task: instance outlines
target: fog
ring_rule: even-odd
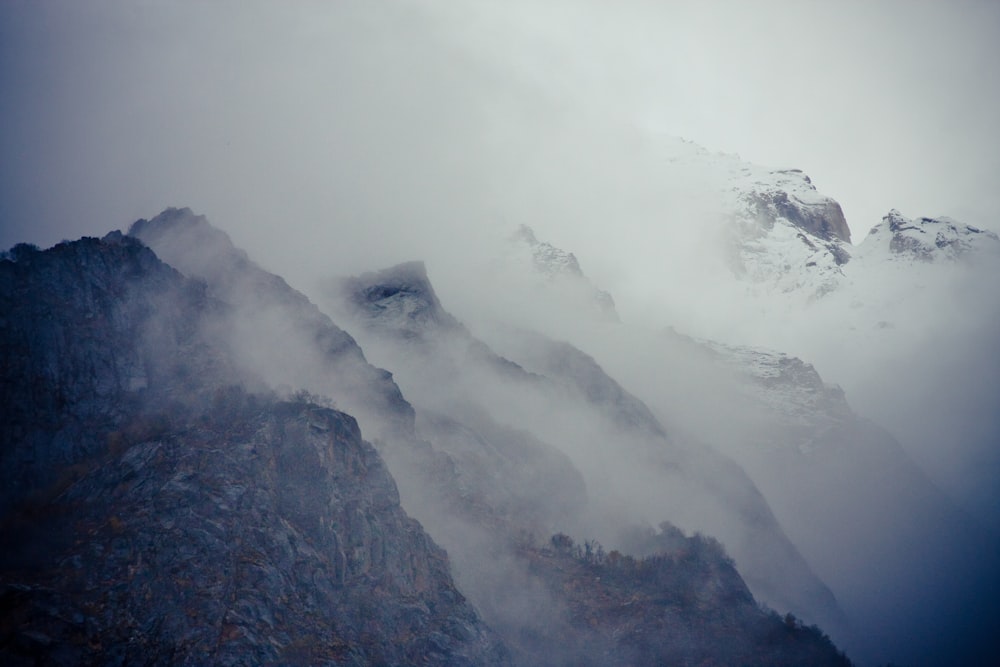
[[[955,611],[981,608],[974,589],[996,590],[995,539],[1000,526],[997,335],[1000,325],[995,265],[884,274],[856,260],[845,268],[847,291],[819,301],[761,295],[734,281],[721,246],[730,212],[724,179],[739,160],[806,171],[819,190],[842,203],[856,246],[893,206],[910,216],[943,214],[989,229],[1000,229],[999,87],[990,65],[1000,60],[1000,7],[990,2],[683,3],[348,1],[333,3],[4,3],[0,18],[0,247],[100,234],[172,206],[189,206],[226,231],[255,260],[309,295],[361,342],[368,358],[394,372],[405,397],[427,415],[459,416],[479,433],[519,428],[572,462],[586,486],[589,514],[533,517],[540,529],[579,530],[612,544],[620,520],[719,531],[758,594],[770,592],[773,604],[806,604],[768,582],[735,510],[755,505],[742,494],[729,508],[702,485],[714,466],[741,465],[803,560],[861,625],[887,619],[881,635],[836,634],[872,660],[929,660],[962,651],[961,643],[996,619],[987,608],[972,622]],[[525,329],[576,345],[650,409],[667,435],[627,434],[568,387],[539,394],[465,369],[464,342],[452,340],[432,368],[331,311],[330,279],[422,259],[445,308],[499,352],[539,374],[551,373]],[[763,445],[809,439],[742,384],[745,379],[664,336],[669,325],[683,334],[780,350],[812,363],[826,382],[842,386],[855,424],[822,436],[839,455],[825,469],[789,461]],[[245,315],[232,352],[272,383],[333,395],[377,381],[361,366],[337,369],[342,384],[331,386],[311,335],[288,327],[286,310],[244,305]],[[614,296],[622,324],[591,322],[566,293],[540,294],[537,281],[507,267],[504,248],[520,223],[577,256],[587,277]],[[391,440],[396,429],[362,394],[337,405],[357,414],[367,437]],[[664,440],[677,448],[670,463],[697,474],[664,479],[651,463]],[[437,500],[412,496],[420,480],[399,479],[410,510],[432,515]],[[441,520],[430,531],[457,546],[474,528]],[[815,503],[822,520],[808,520],[809,481],[838,501]],[[889,473],[845,484],[877,458]],[[463,396],[490,410],[484,417],[455,402]],[[921,511],[939,514],[920,525],[898,522]],[[864,507],[888,502],[883,513],[857,521]],[[252,283],[231,285],[230,298],[260,289]],[[528,604],[519,598],[504,605],[513,618]]]
[[[265,3],[120,3],[107,0],[95,3],[5,3],[0,9],[3,140],[2,246],[24,241],[45,245],[175,205],[190,205],[224,226],[246,228],[251,252],[266,248],[276,265],[293,259],[280,246],[276,220],[295,220],[294,229],[310,238],[371,249],[413,241],[412,220],[452,233],[491,221],[524,195],[540,218],[550,219],[553,202],[518,173],[546,149],[534,141],[540,128],[599,116],[684,137],[759,163],[802,168],[843,204],[858,241],[890,206],[915,214],[947,214],[987,227],[1000,208],[993,182],[997,169],[995,117],[1000,116],[1000,96],[986,63],[996,61],[1000,12],[993,3],[851,2],[828,6],[789,2],[731,3],[544,3],[384,2],[297,3],[289,9]],[[323,252],[298,251],[296,265],[322,263]],[[586,163],[601,164],[600,148],[577,145]],[[576,226],[568,217],[559,223],[569,235]],[[550,176],[566,183],[562,166]]]
[[[852,625],[846,631],[827,621],[830,631],[862,665],[897,660],[917,664],[946,664],[962,654],[972,661],[987,645],[998,615],[988,590],[997,584],[995,537],[948,498],[913,463],[890,434],[827,398],[809,407],[787,403],[764,383],[748,382],[707,352],[664,335],[655,335],[623,325],[611,333],[604,327],[593,337],[577,332],[574,338],[595,352],[607,369],[649,403],[677,438],[686,428],[742,465],[766,498],[781,525],[821,579],[830,586]],[[746,573],[753,573],[735,543],[727,543]],[[958,443],[953,432],[946,441],[953,456]],[[494,334],[498,349],[515,350]],[[766,591],[757,586],[754,592],[768,600]],[[731,536],[717,528],[724,541]],[[918,379],[926,388],[927,376]]]

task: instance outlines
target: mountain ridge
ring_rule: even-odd
[[[740,536],[734,547],[744,574],[752,580],[758,594],[775,596],[775,604],[791,606],[807,616],[818,608],[831,618],[840,618],[832,595],[809,569],[773,519],[764,499],[736,464],[693,443],[679,447],[645,405],[607,376],[594,359],[565,343],[551,341],[542,336],[518,333],[519,345],[497,355],[448,314],[422,318],[424,329],[419,335],[411,328],[414,322],[399,313],[437,311],[442,307],[424,273],[415,287],[408,263],[337,283],[331,301],[342,298],[348,303],[330,306],[330,310],[354,314],[359,327],[354,332],[379,362],[392,368],[408,394],[417,395],[440,411],[454,410],[457,403],[472,401],[491,410],[508,405],[504,419],[520,419],[535,425],[537,409],[528,404],[544,405],[544,414],[562,415],[571,404],[592,414],[585,421],[595,420],[590,430],[613,432],[621,442],[620,458],[643,461],[652,477],[663,475],[660,484],[678,484],[678,477],[691,484],[686,504],[700,507],[700,503],[734,505],[721,513],[753,516],[759,537],[732,528],[742,521],[718,519],[714,526],[729,525],[728,537]],[[561,444],[561,449],[579,463],[570,450],[572,440],[582,438],[592,447],[599,446],[593,436],[573,431],[545,430],[532,425],[541,440]],[[613,463],[614,452],[600,454],[604,470],[582,468],[588,486],[613,484],[610,480],[600,481],[608,470],[624,476],[623,463]],[[794,571],[797,583],[816,597],[807,603],[773,577],[772,559],[783,561],[786,577]],[[385,294],[422,303],[385,309],[378,298]],[[667,518],[661,514],[654,522]]]
[[[508,664],[507,653],[452,584],[446,555],[400,507],[396,487],[375,449],[363,441],[354,418],[307,402],[281,402],[266,391],[266,384],[227,353],[225,320],[233,310],[208,296],[205,285],[182,276],[138,241],[114,232],[103,239],[85,239],[0,263],[0,299],[6,306],[0,334],[5,349],[20,351],[3,365],[3,386],[22,416],[6,411],[0,427],[6,507],[0,518],[6,545],[0,576],[5,613],[0,652],[9,664],[79,664],[112,660],[164,665],[208,661],[224,664],[353,664],[427,662],[434,664]],[[53,433],[50,424],[70,423]]]

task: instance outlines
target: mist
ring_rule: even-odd
[[[882,640],[830,630],[873,661],[955,654],[968,622],[951,612],[985,606],[973,589],[997,581],[992,559],[1000,529],[998,396],[1000,311],[994,264],[910,274],[881,274],[865,265],[859,244],[890,207],[912,216],[943,214],[996,231],[1000,217],[996,118],[1000,116],[1000,87],[987,64],[1000,61],[1000,7],[988,2],[756,3],[346,1],[335,3],[4,3],[0,17],[0,247],[100,234],[171,206],[189,206],[230,235],[254,260],[304,293],[361,343],[364,355],[331,371],[283,307],[261,308],[258,283],[232,284],[225,295],[246,315],[231,340],[234,357],[274,383],[329,396],[360,420],[365,437],[389,443],[383,451],[412,512],[457,555],[458,579],[471,587],[483,572],[462,568],[498,545],[457,515],[436,516],[442,501],[420,495],[421,479],[397,475],[407,461],[398,423],[415,420],[418,438],[434,443],[452,418],[498,447],[520,428],[560,482],[551,502],[525,521],[613,545],[621,522],[655,525],[664,520],[722,538],[757,595],[821,621],[815,607],[772,582],[737,510],[748,504],[772,514],[805,578],[815,576],[862,625],[890,617]],[[811,526],[781,474],[814,474],[761,453],[760,443],[806,437],[759,404],[742,376],[665,336],[666,327],[703,339],[780,350],[813,365],[825,382],[841,386],[858,427],[828,436],[831,448],[872,442],[868,451],[907,462],[888,477],[913,492],[863,528],[849,525],[858,507],[886,499],[875,479],[824,491],[843,500]],[[879,289],[812,301],[792,295],[766,296],[733,282],[723,245],[732,202],[720,175],[740,172],[742,161],[804,171],[844,208],[854,244],[843,283]],[[533,390],[468,362],[466,337],[452,333],[427,360],[371,334],[330,296],[330,280],[421,259],[442,303],[470,332],[529,373],[552,373],[534,335],[574,345],[647,408],[665,433],[626,433],[565,378]],[[576,256],[589,279],[613,295],[622,324],[590,321],[567,292],[547,293],[504,262],[509,238],[521,224]],[[765,501],[725,503],[701,484],[723,460],[739,465]],[[417,415],[373,409],[365,358],[390,371]],[[495,613],[504,618],[556,603],[539,597],[509,600]],[[184,244],[163,257],[188,273],[204,248]],[[891,525],[910,511],[950,508],[924,527]],[[936,539],[956,545],[914,560],[905,545],[933,545]],[[507,576],[523,577],[514,565],[479,592],[487,602]],[[869,458],[837,459],[839,481]],[[871,588],[893,566],[891,594]],[[918,609],[926,582],[934,613]],[[823,536],[818,527],[840,524],[844,532]],[[881,551],[866,562],[858,545]],[[978,627],[995,619],[985,608]],[[674,465],[696,476],[666,473]]]
[[[278,9],[266,3],[161,4],[78,3],[6,4],[2,10],[4,100],[2,246],[24,241],[46,245],[119,220],[137,219],[170,205],[189,205],[228,228],[244,227],[252,255],[273,257],[275,265],[320,267],[324,253],[283,255],[276,220],[295,220],[294,229],[331,253],[338,243],[389,254],[424,236],[412,232],[413,223],[448,234],[489,224],[520,196],[532,196],[532,211],[569,234],[584,235],[570,215],[557,219],[549,209],[561,201],[518,172],[546,150],[535,142],[554,124],[599,118],[685,137],[755,162],[804,169],[845,207],[857,240],[890,206],[920,214],[946,214],[987,226],[1000,207],[991,182],[999,167],[991,147],[1000,96],[983,63],[995,60],[999,12],[991,3],[840,3],[836,8],[778,2],[659,5],[640,1],[614,7],[553,1],[538,3],[308,3]],[[584,162],[599,165],[603,158],[598,146],[578,145]],[[561,168],[550,176],[569,186],[573,177]],[[583,251],[573,238],[553,240]]]

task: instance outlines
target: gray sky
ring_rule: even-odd
[[[856,241],[892,206],[909,215],[949,215],[984,227],[1000,228],[1000,146],[996,119],[1000,117],[1000,3],[986,1],[944,2],[681,2],[568,0],[491,2],[413,0],[339,3],[37,2],[13,1],[0,7],[0,247],[26,240],[41,245],[123,226],[169,205],[189,205],[235,235],[253,253],[271,252],[277,268],[296,259],[278,247],[289,230],[305,234],[314,248],[296,251],[319,263],[322,245],[357,243],[375,266],[386,243],[410,246],[438,230],[461,230],[490,211],[483,202],[504,199],[503,174],[520,166],[498,147],[532,142],[532,135],[566,119],[602,118],[677,135],[767,166],[803,168],[821,190],[842,202]],[[544,99],[544,110],[524,110],[535,99]],[[481,177],[462,182],[470,168]]]

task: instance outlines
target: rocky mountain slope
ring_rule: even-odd
[[[993,287],[1000,278],[1000,240],[994,233],[947,218],[908,218],[893,210],[852,251],[852,260],[843,267],[836,289],[805,305],[763,298],[756,302],[760,312],[714,332],[729,343],[782,350],[811,363],[827,378],[844,387],[857,412],[887,428],[931,480],[995,533],[1000,527],[995,479],[1000,467],[1000,455],[994,445],[1000,424],[995,407],[1000,401],[1000,387],[995,380],[1000,369],[1000,296]]]
[[[571,654],[561,664],[646,665],[650,664],[763,665],[850,665],[818,628],[804,626],[791,614],[782,619],[774,612],[762,613],[718,541],[698,535],[689,538],[667,523],[657,532],[650,530],[632,536],[631,548],[650,552],[641,557],[627,556],[616,550],[607,553],[599,543],[575,544],[567,535],[554,535],[549,546],[524,550],[533,571],[538,573],[551,589],[566,596],[564,613],[553,621],[567,625],[566,634],[574,637]],[[693,625],[693,614],[703,619]]]
[[[300,293],[289,286],[281,277],[263,270],[234,245],[227,235],[187,209],[168,209],[150,220],[138,220],[130,226],[129,235],[140,240],[154,250],[158,256],[181,272],[204,283],[209,294],[227,303],[232,310],[225,343],[231,354],[244,366],[267,378],[272,385],[299,388],[331,398],[365,424],[367,437],[379,440],[412,431],[414,414],[389,374],[369,364],[357,343]]]
[[[673,433],[710,443],[744,469],[772,506],[781,526],[845,607],[852,626],[842,637],[853,653],[871,662],[901,660],[939,664],[963,655],[973,662],[991,651],[988,629],[1000,615],[982,586],[995,587],[998,544],[987,528],[938,487],[913,457],[914,428],[899,430],[900,419],[890,422],[899,438],[862,416],[861,407],[895,405],[941,455],[982,464],[995,459],[990,421],[997,399],[996,384],[977,379],[996,367],[996,321],[989,314],[996,300],[987,287],[997,243],[993,234],[946,219],[910,221],[893,213],[832,273],[828,288],[807,298],[753,281],[743,297],[767,315],[759,331],[735,319],[725,331],[727,342],[649,333],[627,321],[613,328],[594,324],[586,307],[563,311],[557,326],[538,320],[609,363],[608,370],[653,409]],[[585,394],[593,376],[582,358],[545,350],[544,338],[503,332],[504,311],[479,322],[491,344],[532,371],[577,382]],[[823,350],[823,345],[836,346],[837,355],[819,355],[832,376],[850,382],[850,392],[825,381],[813,365],[795,356],[739,341],[743,335],[755,341],[778,340],[794,349]],[[946,637],[926,631],[976,608],[963,632]],[[814,221],[799,229],[806,215],[772,207],[770,213],[804,234],[823,225]],[[956,483],[966,493],[977,487],[969,479],[982,479],[981,489],[991,488],[994,466],[988,465]],[[757,248],[774,258],[781,256],[772,234],[760,233]],[[796,281],[818,268],[788,264],[782,270]],[[733,286],[749,278],[737,270],[729,278]],[[752,586],[753,570],[736,557]],[[961,444],[965,438],[980,445],[972,453]],[[847,243],[831,232],[825,234],[840,248]],[[948,338],[924,336],[951,327]],[[870,396],[873,381],[883,388],[882,396]],[[859,393],[858,370],[870,391]],[[964,350],[953,347],[960,339],[973,344]],[[753,200],[744,185],[738,200]],[[938,379],[951,388],[942,393]]]
[[[265,385],[231,356],[225,344],[231,307],[207,296],[204,285],[182,277],[138,241],[116,234],[64,244],[44,252],[23,251],[0,265],[4,319],[2,323],[4,404],[11,407],[2,420],[4,510],[0,520],[6,545],[0,569],[4,616],[0,648],[5,664],[187,664],[205,662],[220,664],[504,664],[506,653],[452,583],[446,556],[400,507],[395,485],[375,450],[363,441],[353,417],[305,402],[280,402],[269,393],[246,393],[242,385],[264,390]]]
[[[497,421],[495,403],[457,399],[450,385],[458,375],[500,398],[507,390],[489,386],[500,378],[547,385],[559,397],[567,392],[545,378],[527,373],[474,339],[440,305],[419,265],[410,264],[394,271],[394,281],[360,280],[351,287],[369,307],[370,321],[404,350],[393,370],[402,379],[418,366],[428,382],[407,395],[419,397],[415,412],[386,373],[369,366],[353,340],[280,279],[260,269],[203,219],[184,210],[170,210],[150,221],[139,221],[130,229],[188,274],[206,281],[208,292],[232,304],[234,324],[227,342],[235,357],[264,377],[273,378],[272,367],[281,365],[277,378],[301,377],[309,391],[330,395],[339,404],[357,409],[363,432],[375,433],[375,443],[399,482],[405,509],[419,518],[435,538],[449,549],[458,585],[513,649],[518,662],[538,665],[559,652],[550,644],[567,645],[567,637],[554,636],[546,645],[520,641],[545,626],[566,602],[547,590],[546,579],[533,574],[523,546],[530,535],[546,535],[555,529],[581,529],[589,509],[585,483],[571,459],[527,428],[529,414],[502,413],[505,419]],[[359,402],[352,383],[373,383],[379,394],[375,400]],[[774,525],[758,543],[766,546],[772,535],[794,556],[793,550]],[[366,338],[367,353],[379,358],[379,346]]]
[[[770,604],[831,622],[841,619],[834,598],[784,535],[762,496],[738,465],[703,445],[667,432],[646,406],[610,378],[593,359],[570,346],[535,335],[512,333],[502,357],[474,337],[443,308],[421,265],[411,263],[343,281],[332,293],[330,308],[343,313],[338,320],[356,324],[354,331],[371,355],[393,370],[406,395],[417,397],[417,411],[432,410],[459,422],[468,414],[492,414],[494,419],[529,430],[537,441],[550,443],[579,469],[591,493],[567,526],[612,543],[620,526],[642,520],[654,525],[665,520],[721,537],[731,550],[755,592]],[[560,497],[563,486],[551,485],[544,496],[550,503]]]
[[[947,661],[963,654],[972,635],[984,632],[1000,615],[995,604],[982,594],[982,587],[1000,582],[993,568],[1000,554],[997,543],[982,526],[933,483],[889,432],[855,413],[839,386],[827,384],[811,365],[783,353],[695,340],[672,333],[647,358],[644,375],[629,378],[648,395],[657,412],[673,422],[683,425],[739,462],[762,491],[785,530],[817,573],[830,585],[852,622],[857,654],[892,660],[894,655],[883,650],[879,627],[906,634],[907,655],[897,652],[895,659]],[[962,638],[925,637],[909,628],[942,625],[971,609],[978,610]],[[660,380],[667,371],[702,378],[704,383],[675,386]],[[713,407],[726,405],[726,420],[719,420]],[[892,596],[872,592],[893,590]]]

